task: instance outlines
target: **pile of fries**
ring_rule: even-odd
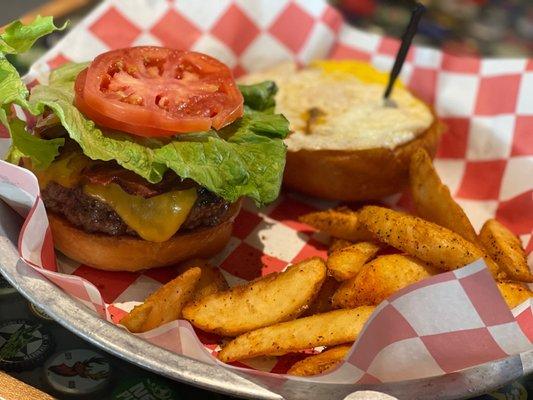
[[[293,365],[288,374],[306,376],[322,373],[337,367],[346,355],[376,306],[399,289],[441,272],[455,270],[483,257],[509,307],[513,308],[533,295],[526,284],[533,281],[520,240],[501,224],[493,219],[486,221],[478,236],[463,210],[453,199],[448,188],[440,180],[427,153],[421,149],[412,157],[410,168],[410,186],[417,216],[378,206],[365,206],[355,212],[346,208],[315,212],[302,216],[299,220],[331,235],[332,241],[327,261],[315,257],[291,266],[281,273],[273,273],[243,285],[229,288],[220,271],[197,259],[183,266],[179,276],[156,291],[120,321],[132,332],[144,332],[176,319],[185,319],[201,330],[231,338],[218,354],[220,361],[229,362],[263,356],[274,356],[321,347],[327,348],[319,354],[311,355]]]

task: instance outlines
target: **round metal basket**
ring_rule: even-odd
[[[468,398],[497,388],[533,370],[533,350],[524,353],[443,376],[384,384],[370,385],[356,385],[311,383],[304,380],[286,382],[283,386],[283,397],[232,371],[170,352],[134,336],[114,325],[101,319],[82,304],[76,301],[19,259],[17,247],[18,234],[23,220],[0,199],[0,273],[24,296],[41,307],[60,324],[77,335],[106,351],[146,369],[178,381],[238,397],[264,399],[341,399],[358,390],[373,390],[389,394],[400,399],[457,399]]]

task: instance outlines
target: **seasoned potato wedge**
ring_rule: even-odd
[[[497,284],[498,288],[509,308],[512,309],[521,304],[529,298],[533,297],[533,293],[526,285],[519,282],[498,282]]]
[[[413,200],[418,216],[426,220],[446,228],[460,235],[465,239],[473,243],[477,243],[477,235],[469,219],[463,210],[452,197],[447,186],[443,184],[438,175],[427,152],[423,148],[419,148],[412,156],[410,164],[410,187]]]
[[[259,328],[295,318],[305,311],[318,293],[326,277],[326,268],[323,260],[316,257],[291,266],[281,273],[271,274],[260,279],[241,286],[234,287],[227,291],[213,294],[193,301],[186,305],[183,311],[183,316],[195,326],[205,331],[227,336],[235,336]]]
[[[131,332],[135,333],[144,332],[143,327],[153,309],[154,305],[146,302],[134,307],[128,314],[127,314],[120,320],[120,324],[124,326]]]
[[[364,206],[359,213],[359,221],[381,241],[407,253],[421,260],[436,266],[444,270],[452,270],[466,265],[484,257],[487,265],[494,277],[502,278],[498,266],[488,258],[482,250],[474,244],[448,229],[414,216],[378,206]]]
[[[227,290],[229,287],[224,277],[218,268],[211,267],[206,260],[199,259],[195,259],[187,262],[179,267],[179,271],[182,272],[192,268],[197,267],[201,269],[201,275],[195,290],[193,297],[193,299],[197,299],[219,292]]]
[[[492,258],[507,275],[509,279],[525,282],[533,282],[533,276],[527,264],[527,256],[521,245],[520,239],[516,236],[503,225],[494,219],[491,219],[486,221],[481,230],[479,235],[479,239],[485,249]]]
[[[153,329],[166,323],[180,318],[182,313],[183,306],[192,298],[202,272],[199,267],[194,267],[187,270],[154,292],[146,299],[144,303],[136,307],[121,319],[120,323],[126,327],[132,332],[136,333],[143,332]]]
[[[351,278],[357,275],[364,264],[375,256],[380,249],[380,245],[373,242],[360,242],[350,246],[334,251],[328,258],[326,263],[329,274],[339,281],[343,281]]]
[[[318,294],[307,310],[301,316],[308,316],[333,310],[332,303],[332,296],[337,290],[339,286],[339,282],[329,275],[324,282]]]
[[[224,362],[230,362],[265,355],[282,355],[294,351],[298,351],[319,346],[332,346],[349,342],[355,341],[375,307],[365,306],[354,309],[336,310],[269,326],[249,332],[237,337],[226,345],[219,354],[219,359]]]
[[[332,238],[331,241],[330,245],[328,249],[328,256],[332,254],[334,251],[339,250],[343,248],[348,247],[355,243],[352,243],[354,242],[343,239],[336,238]]]
[[[315,212],[304,215],[299,218],[300,221],[309,225],[334,237],[346,240],[353,241],[372,240],[372,237],[368,231],[362,227],[358,220],[358,213],[345,208],[340,208]]]
[[[335,308],[352,308],[364,305],[377,305],[387,298],[395,292],[411,284],[436,274],[440,271],[436,268],[428,265],[412,257],[398,254],[381,256],[363,266],[359,274],[349,280],[342,282],[340,287],[333,296],[332,303]]]
[[[339,365],[346,356],[351,348],[351,345],[346,345],[342,346],[337,346],[326,350],[320,353],[321,354],[312,355],[302,360],[297,362],[288,370],[287,374],[298,376],[310,376],[320,374],[328,371]]]

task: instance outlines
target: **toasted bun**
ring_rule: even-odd
[[[276,112],[282,113],[289,120],[293,132],[285,140],[288,149],[284,180],[285,186],[315,197],[334,200],[355,201],[379,199],[402,190],[407,182],[410,157],[419,147],[424,147],[433,157],[436,151],[441,129],[436,117],[429,107],[400,84],[395,89],[392,97],[395,107],[383,107],[382,95],[388,76],[368,63],[354,60],[321,60],[301,69],[294,63],[285,63],[241,78],[241,83],[250,84],[269,79],[275,81],[279,88],[276,97]]]
[[[378,199],[401,191],[407,185],[410,157],[420,147],[425,148],[433,159],[436,152],[442,128],[435,115],[432,125],[424,132],[409,142],[399,146],[394,149],[378,148],[363,150],[310,150],[288,151],[284,179],[284,185],[290,188],[312,196],[326,199],[348,201],[358,201]]]
[[[174,235],[170,240],[161,243],[151,242],[138,238],[126,236],[112,236],[100,234],[88,233],[75,227],[65,219],[55,214],[49,213],[48,216],[55,246],[60,251],[72,259],[84,264],[101,270],[120,271],[136,271],[175,264],[196,257],[204,258],[212,256],[221,251],[226,245],[230,238],[234,220],[240,209],[241,201],[232,204],[225,220],[218,225],[213,227],[196,230],[190,233]]]

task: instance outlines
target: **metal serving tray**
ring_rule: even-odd
[[[83,305],[74,300],[19,259],[17,247],[18,235],[23,220],[0,199],[0,273],[24,296],[41,307],[61,325],[88,341],[106,351],[146,369],[173,379],[210,390],[244,398],[271,399],[304,399],[329,400],[342,399],[359,390],[373,390],[386,393],[401,399],[460,399],[467,398],[493,390],[533,370],[533,350],[504,359],[443,376],[423,379],[376,385],[349,385],[309,383],[304,380],[286,382],[283,386],[283,397],[231,371],[183,356],[175,354],[142,340],[103,320]]]

